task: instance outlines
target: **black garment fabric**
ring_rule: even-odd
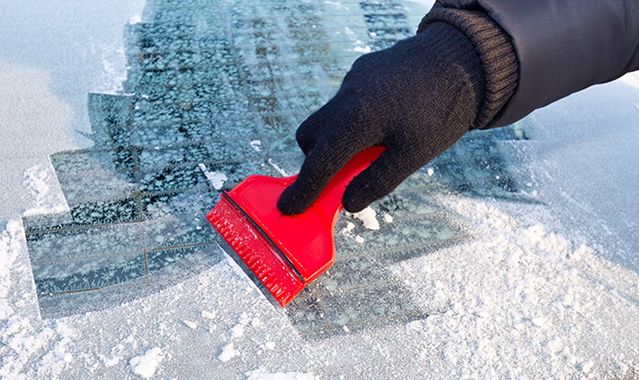
[[[382,145],[386,148],[383,154],[348,185],[343,197],[343,205],[348,212],[359,212],[375,200],[387,194],[412,173],[448,148],[473,127],[482,113],[485,95],[485,68],[473,43],[456,27],[444,22],[434,22],[416,36],[401,41],[388,49],[364,55],[356,60],[337,93],[330,101],[302,123],[296,134],[297,142],[307,156],[295,183],[285,190],[278,203],[279,209],[285,214],[298,214],[310,206],[331,178],[358,152],[371,146]],[[501,33],[488,33],[486,39],[497,38],[503,41]],[[487,29],[495,26],[489,19]]]
[[[444,22],[454,26],[464,33],[474,46],[480,58],[483,69],[485,83],[482,107],[477,119],[472,128],[482,129],[491,121],[513,94],[518,85],[518,61],[512,43],[506,33],[483,12],[453,9],[438,8],[433,10],[421,20],[418,30],[418,34],[424,31],[434,22]]]
[[[499,25],[509,36],[512,41],[519,63],[519,80],[518,87],[511,99],[491,121],[486,124],[486,128],[502,126],[515,122],[534,110],[589,86],[610,81],[639,68],[639,1],[635,0],[438,0],[435,6],[424,19],[425,24],[441,18],[437,13],[448,10],[464,10],[484,13]]]

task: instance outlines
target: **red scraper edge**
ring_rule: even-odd
[[[371,147],[354,156],[331,180],[317,199],[308,210],[298,215],[288,216],[281,213],[276,204],[282,192],[295,181],[297,176],[278,178],[259,175],[249,176],[232,190],[221,194],[221,199],[207,215],[207,219],[281,306],[285,306],[305,287],[329,268],[335,262],[335,249],[333,235],[334,225],[343,208],[342,196],[349,182],[378,158],[383,151],[384,147]]]

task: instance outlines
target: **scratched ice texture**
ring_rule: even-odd
[[[303,159],[293,137],[297,125],[332,96],[352,62],[362,53],[382,49],[415,32],[415,21],[399,1],[343,1],[339,3],[297,0],[216,1],[194,0],[149,0],[143,22],[125,26],[128,71],[123,93],[117,95],[93,93],[88,96],[93,148],[55,153],[51,159],[70,209],[67,213],[24,217],[28,249],[43,317],[55,317],[99,309],[144,295],[180,280],[223,258],[217,244],[233,255],[203,216],[217,202],[219,191],[208,182],[201,167],[226,175],[222,189],[230,189],[248,174],[259,173],[276,176],[297,171]],[[504,160],[502,152],[529,141],[522,125],[487,133],[471,133],[449,151],[410,178],[391,195],[372,205],[381,220],[383,214],[393,215],[394,223],[382,222],[378,232],[360,226],[348,227],[352,219],[341,218],[336,227],[337,262],[324,276],[306,289],[285,312],[303,338],[319,339],[341,333],[422,319],[432,312],[414,303],[401,283],[385,267],[427,253],[433,249],[454,245],[467,239],[464,225],[428,195],[455,192],[477,197],[504,198],[521,202],[534,202],[521,191],[522,183],[509,167],[517,163]]]

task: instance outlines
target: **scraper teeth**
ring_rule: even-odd
[[[259,266],[255,264],[248,266],[262,283],[280,303],[284,302],[285,303],[289,301],[292,296],[291,292],[286,290],[284,286],[276,281],[275,276],[269,271],[268,266],[261,264]],[[262,260],[255,260],[258,261]]]
[[[245,216],[239,213],[232,204],[222,200],[207,216],[210,222],[262,284],[277,301],[280,305],[284,306],[298,293],[303,289],[304,285],[290,269],[277,258],[277,254],[272,249],[246,220]]]

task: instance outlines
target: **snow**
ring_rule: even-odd
[[[614,295],[594,284],[603,281],[610,285],[614,277],[630,275],[634,284],[626,292],[637,286],[637,274],[611,267],[579,244],[556,231],[551,231],[541,221],[552,216],[542,212],[531,212],[525,217],[513,218],[490,202],[459,198],[454,198],[453,210],[472,222],[476,233],[491,236],[464,246],[438,252],[424,263],[421,273],[412,275],[410,283],[427,277],[432,284],[431,308],[439,303],[451,305],[449,312],[426,319],[430,338],[437,340],[445,336],[450,340],[443,352],[448,361],[457,363],[460,377],[475,375],[491,378],[489,369],[496,368],[508,377],[521,377],[523,369],[518,369],[515,363],[504,364],[509,357],[535,366],[540,373],[566,374],[568,368],[581,368],[581,373],[587,373],[588,365],[583,365],[591,354],[584,354],[584,345],[596,350],[592,344],[614,344],[624,333],[607,330],[614,325],[629,332],[622,319],[637,315],[636,303],[626,296]],[[455,267],[455,272],[438,271],[443,266]],[[582,302],[564,302],[568,294]],[[637,334],[632,333],[627,342],[636,342]],[[598,327],[595,331],[589,323],[596,318]],[[606,333],[601,330],[602,323],[608,325]],[[465,267],[462,263],[471,260],[472,266]],[[603,322],[602,315],[609,315],[610,320]],[[465,363],[458,363],[459,355],[464,357]],[[411,264],[405,263],[401,266],[408,270]],[[609,352],[622,352],[608,347]],[[446,276],[453,276],[453,281],[446,280]],[[576,260],[575,251],[582,257]],[[542,364],[538,358],[547,358]],[[482,252],[478,256],[471,252]],[[567,339],[562,345],[560,339]]]
[[[248,314],[242,314],[240,321],[231,329],[231,336],[234,338],[244,337],[244,330],[247,325],[248,325],[249,321],[247,315]]]
[[[639,74],[635,73],[629,73],[619,78],[620,83],[621,82],[627,84],[635,88],[639,89]]]
[[[60,213],[68,211],[69,209],[56,177],[53,169],[48,160],[48,165],[36,165],[26,170],[24,177],[23,185],[26,190],[25,197],[30,198],[31,207],[24,211],[21,215],[26,216],[47,213]]]
[[[130,364],[134,373],[144,378],[151,378],[156,372],[161,363],[164,358],[163,350],[158,347],[153,348],[148,350],[143,355],[134,357],[130,360]]]
[[[599,253],[620,264],[639,271],[639,242],[638,225],[639,206],[636,189],[639,182],[639,171],[629,170],[631,163],[639,161],[639,150],[637,146],[639,135],[636,121],[639,114],[634,104],[639,102],[639,89],[633,83],[639,83],[639,72],[625,75],[621,80],[592,88],[562,100],[532,114],[529,119],[527,134],[540,142],[531,148],[529,163],[541,197],[548,200],[548,204],[555,212],[564,225],[604,245],[607,249]]]
[[[380,230],[380,224],[377,218],[377,212],[370,206],[357,213],[351,213],[345,212],[345,216],[359,220],[364,228],[375,231]],[[364,237],[359,234],[354,234],[353,232],[356,226],[353,222],[347,221],[345,226],[340,231],[341,234],[354,239],[359,244],[364,244],[366,240]],[[393,223],[393,218],[389,213],[384,212],[382,216],[385,223]]]
[[[193,330],[197,329],[198,325],[196,322],[191,321],[187,320],[183,320],[182,323],[188,327]]]
[[[123,358],[119,356],[107,357],[103,355],[98,355],[105,367],[109,368],[119,364],[122,359]]]
[[[362,222],[365,228],[372,230],[379,230],[380,228],[379,222],[376,217],[376,211],[369,206],[363,210],[357,213],[353,213],[352,216]]]
[[[0,119],[2,123],[0,130],[0,172],[2,176],[0,183],[0,218],[5,221],[19,215],[25,209],[30,209],[33,205],[22,199],[23,191],[22,184],[25,170],[36,165],[48,165],[48,156],[59,151],[88,147],[93,143],[83,136],[91,130],[87,108],[87,91],[112,91],[120,87],[126,71],[126,59],[123,48],[123,27],[132,14],[141,14],[145,0],[109,0],[98,2],[45,2],[38,0],[25,0],[18,2],[3,2],[0,16],[2,53],[0,59]],[[109,63],[106,71],[104,63]]]
[[[134,25],[138,24],[142,22],[141,16],[139,15],[133,15],[129,20],[129,22],[127,22],[131,25]]]
[[[345,34],[354,45],[355,45],[352,50],[357,53],[364,54],[370,53],[372,50],[372,46],[364,44],[363,40],[358,39],[354,31],[349,27],[345,25],[344,30]]]
[[[344,228],[340,231],[341,233],[341,234],[349,236],[348,235],[354,230],[355,226],[355,224],[349,221]]]
[[[384,267],[403,288],[409,300],[428,312],[427,318],[357,330],[350,323],[336,335],[320,339],[305,339],[286,312],[269,304],[233,262],[225,258],[164,287],[101,310],[51,319],[41,317],[23,225],[16,217],[0,225],[0,379],[63,378],[127,378],[131,377],[194,378],[308,379],[319,378],[422,378],[425,373],[435,378],[634,378],[639,360],[639,277],[637,263],[636,191],[637,174],[632,170],[636,155],[636,120],[637,90],[624,81],[611,87],[600,86],[533,115],[536,148],[526,145],[520,170],[533,169],[527,190],[536,202],[515,202],[434,192],[428,196],[452,222],[461,225],[467,238],[441,248],[430,248],[422,255]],[[24,180],[29,190],[31,213],[66,209],[45,158],[10,168],[20,174],[14,186]],[[57,118],[65,113],[64,103],[46,102],[54,111],[55,124],[71,125],[70,120]],[[369,226],[381,227],[374,210],[356,221],[375,234]],[[43,79],[41,71],[11,71],[21,80]],[[364,237],[352,234],[357,226],[349,220],[342,232],[363,244]],[[47,97],[55,95],[48,85],[39,88]],[[380,215],[385,224],[393,222],[390,214]],[[405,221],[398,218],[391,227],[396,227]]]
[[[252,140],[250,143],[251,146],[255,151],[260,152],[261,150],[261,140]]]
[[[220,190],[228,179],[226,175],[223,173],[215,171],[209,171],[204,163],[199,163],[198,166],[215,190]]]
[[[369,53],[373,50],[372,49],[370,46],[366,45],[367,46],[357,46],[353,48],[354,53],[355,52],[364,54]]]
[[[218,357],[219,361],[226,362],[234,358],[239,355],[239,353],[235,348],[233,342],[231,342],[224,346],[221,352]]]
[[[406,2],[411,3],[415,3],[423,5],[428,8],[432,7],[434,4],[434,0],[405,0]]]
[[[357,243],[362,244],[366,241],[365,240],[361,235],[357,234],[354,235],[352,232],[355,228],[355,224],[349,221],[346,225],[340,232],[342,235],[347,236],[354,239]]]
[[[267,373],[260,369],[260,370],[251,371],[246,374],[247,375],[246,380],[314,380],[317,378],[315,376],[309,373],[302,373],[298,372],[284,373],[280,372],[274,373]]]
[[[279,173],[283,176],[288,176],[289,174],[276,163],[270,158],[269,157],[268,162],[268,163]]]
[[[212,373],[224,370],[213,363],[233,363],[243,369],[245,376],[265,376],[308,375],[308,365],[328,378],[360,372],[374,378],[380,350],[385,351],[384,367],[391,371],[426,371],[450,374],[455,377],[602,377],[627,373],[639,357],[636,295],[639,288],[638,274],[598,257],[599,249],[573,236],[554,219],[553,213],[541,206],[519,205],[515,208],[495,201],[440,194],[433,198],[466,224],[477,238],[390,267],[416,300],[432,311],[428,318],[400,326],[361,332],[346,331],[346,335],[317,342],[300,339],[291,323],[250,287],[242,297],[228,297],[247,288],[247,279],[226,261],[160,292],[102,311],[52,320],[40,320],[21,223],[13,220],[0,235],[0,334],[2,338],[0,378],[16,378],[20,372],[29,377],[61,377],[82,369],[121,378],[129,372],[151,377],[161,369],[163,377],[180,377],[186,363]],[[194,315],[200,315],[203,322],[220,324],[216,333],[207,328],[191,330],[182,327]],[[334,357],[334,347],[355,347]],[[249,372],[257,365],[266,368],[258,373]],[[353,372],[342,369],[358,362]],[[416,358],[409,363],[402,362],[406,356]]]
[[[34,303],[33,284],[24,246],[23,227],[19,221],[14,220],[8,222],[4,231],[0,232],[0,344],[0,355],[3,359],[0,363],[0,378],[12,378],[19,373],[32,370],[29,366],[30,361],[37,357],[42,367],[34,369],[42,376],[54,376],[62,371],[74,361],[74,355],[68,350],[77,332],[64,321],[53,321],[46,323],[42,323],[37,314],[37,307]]]
[[[207,310],[202,310],[201,312],[201,316],[206,319],[215,319],[216,316],[215,313],[212,312]]]
[[[72,145],[73,134],[66,129],[71,120],[72,109],[54,92],[50,75],[39,68],[20,65],[0,59],[0,97],[5,100],[0,104],[0,119],[3,123],[0,129],[0,141],[2,145],[0,152],[0,172],[2,176],[0,183],[0,218],[7,219],[19,215],[23,210],[33,208],[33,195],[42,194],[45,187],[52,184],[49,177],[43,173],[49,164],[47,155]],[[25,181],[35,186],[29,194],[24,194],[23,185]]]

